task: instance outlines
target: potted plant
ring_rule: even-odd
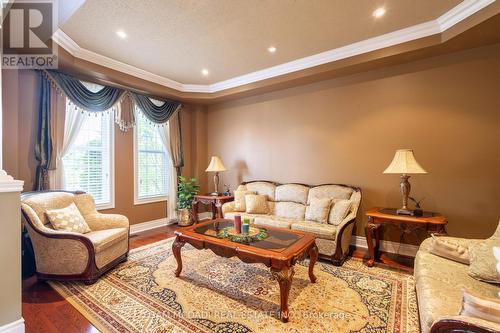
[[[179,220],[178,224],[181,226],[188,226],[192,224],[191,218],[190,217],[191,205],[195,195],[199,192],[199,186],[196,178],[192,178],[188,180],[184,176],[179,176],[178,181],[177,204]]]

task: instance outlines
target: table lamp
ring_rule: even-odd
[[[218,187],[219,181],[219,172],[225,171],[227,170],[218,156],[213,156],[212,155],[211,160],[209,165],[205,171],[208,172],[215,172],[214,177],[214,192],[211,193],[211,195],[219,195]]]
[[[398,149],[391,163],[383,173],[386,174],[401,174],[400,186],[403,202],[403,207],[397,210],[397,214],[404,215],[412,215],[412,211],[407,208],[409,193],[410,195],[411,186],[408,180],[411,177],[407,174],[423,174],[427,173],[417,162],[413,153],[413,150],[409,149]]]

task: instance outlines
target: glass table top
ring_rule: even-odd
[[[268,237],[266,239],[249,243],[242,243],[242,244],[268,250],[282,250],[290,246],[303,237],[302,235],[296,234],[290,232],[272,229],[263,228],[267,230]],[[229,227],[234,225],[233,221],[217,221],[192,228],[194,232],[203,235],[218,238],[217,236],[218,232],[224,228]],[[255,227],[262,228],[261,226],[253,226]]]

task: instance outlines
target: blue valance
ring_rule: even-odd
[[[47,70],[46,72],[48,75],[64,93],[72,103],[88,112],[102,112],[110,109],[118,102],[125,91],[121,89],[109,86],[104,86],[101,90],[94,92],[90,90],[78,79],[72,76],[53,70]]]
[[[143,112],[147,119],[154,123],[163,124],[167,122],[170,118],[180,107],[181,103],[169,100],[160,100],[164,104],[156,105],[149,97],[134,92],[130,92],[130,95],[136,106],[138,108]]]

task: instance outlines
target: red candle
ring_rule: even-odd
[[[234,221],[235,233],[240,234],[241,232],[241,227],[242,223],[241,220],[241,216],[239,215],[235,215],[234,217]]]

